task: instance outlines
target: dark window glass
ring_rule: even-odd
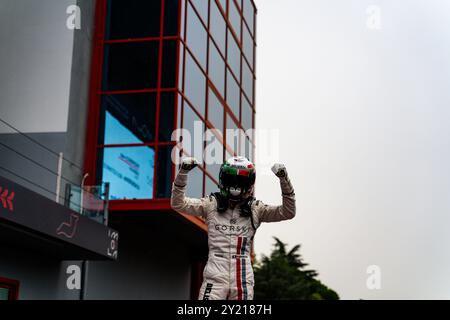
[[[211,1],[211,17],[210,32],[223,55],[225,56],[225,46],[226,28],[226,24],[224,19],[215,1]]]
[[[154,151],[153,147],[143,146],[141,147],[105,148],[99,154],[99,158],[101,171],[100,181],[110,183],[110,198],[114,200],[127,199],[153,199],[154,159]]]
[[[159,146],[158,149],[157,172],[157,183],[156,190],[157,188],[156,198],[170,198],[171,191],[172,177],[172,164],[173,166],[172,157],[172,152],[173,146]]]
[[[240,38],[241,30],[241,17],[239,12],[233,0],[231,0],[229,3],[229,19],[230,21],[234,31],[237,37]]]
[[[190,54],[187,54],[186,58],[185,73],[185,95],[201,115],[204,116],[205,109],[206,83],[206,79],[204,75],[201,71],[198,66],[192,58]]]
[[[99,144],[134,144],[150,142],[154,141],[156,106],[156,93],[140,93],[137,94],[103,95],[101,102],[101,124],[104,130],[100,130],[99,139]]]
[[[179,1],[181,0],[165,0],[165,6],[164,11],[165,9],[164,18],[164,35],[167,36],[173,36],[178,34],[178,15]],[[156,0],[151,0],[154,1]]]
[[[177,59],[177,40],[166,40],[163,44],[163,55],[161,81],[161,88],[175,88]]]
[[[242,118],[241,120],[243,128],[246,130],[253,128],[253,111],[250,106],[250,105],[245,97],[243,95],[242,100]]]
[[[103,87],[104,91],[122,90],[141,89],[156,88],[158,76],[158,57],[159,41],[152,41],[150,42],[127,43],[113,44],[105,45],[105,55]]]
[[[183,66],[184,56],[184,46],[180,41],[179,49],[180,51],[178,73],[178,89],[181,91],[183,91],[184,70]]]
[[[246,21],[250,29],[252,36],[254,33],[254,22],[255,12],[253,4],[250,2],[253,0],[243,0],[243,10],[244,18]]]
[[[230,65],[233,72],[237,78],[238,80],[240,77],[240,71],[241,53],[239,48],[231,32],[229,30],[228,35],[228,57],[227,57],[229,65]]]
[[[250,98],[251,102],[253,98],[253,75],[251,71],[246,62],[245,62],[241,65],[243,65],[243,71],[242,86],[249,100]]]
[[[196,58],[199,62],[204,70],[206,70],[206,64],[207,42],[207,34],[206,30],[201,23],[197,15],[190,5],[188,5],[187,23],[186,38],[187,45]]]
[[[208,119],[214,127],[220,131],[223,135],[224,123],[224,109],[222,105],[217,97],[212,90],[209,90],[209,97],[208,102],[209,106],[208,111]]]
[[[171,136],[174,129],[175,105],[175,92],[161,92],[161,100],[159,128],[159,140],[164,142],[171,141]]]
[[[110,0],[108,3],[107,28],[106,39],[126,39],[133,38],[156,37],[160,35],[160,25],[161,1],[153,1],[131,0],[124,1],[122,0]]]
[[[210,46],[209,69],[209,77],[223,97],[224,96],[225,76],[225,63],[214,44],[210,41]]]
[[[230,72],[228,70],[227,79],[227,103],[228,105],[231,109],[236,117],[239,118],[240,91],[239,86],[238,84]]]
[[[253,68],[253,63],[254,65],[253,58],[254,44],[253,39],[250,34],[247,28],[244,28],[243,31],[243,51],[246,57],[252,68]]]

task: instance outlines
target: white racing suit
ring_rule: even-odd
[[[294,191],[288,177],[279,178],[282,192],[282,206],[267,205],[257,199],[251,205],[252,217],[240,216],[239,204],[233,209],[229,208],[220,214],[217,210],[217,199],[213,196],[209,196],[199,199],[185,197],[187,181],[187,172],[181,168],[173,184],[171,202],[173,209],[181,213],[205,218],[208,230],[208,241],[209,251],[208,260],[203,273],[203,282],[199,294],[199,300],[253,300],[254,277],[251,261],[251,255],[252,243],[255,232],[262,222],[274,222],[291,219],[295,216],[296,212]]]

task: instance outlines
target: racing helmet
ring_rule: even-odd
[[[221,195],[232,200],[244,200],[253,194],[254,187],[256,176],[255,166],[247,158],[238,156],[239,157],[233,157],[224,162],[221,167],[219,175],[219,187]]]

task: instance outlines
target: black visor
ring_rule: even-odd
[[[222,185],[226,188],[230,187],[239,188],[243,189],[248,190],[251,188],[254,183],[254,176],[252,177],[237,175],[229,174],[222,172],[220,176],[220,181]]]

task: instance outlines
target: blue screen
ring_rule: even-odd
[[[110,182],[110,199],[149,199],[153,198],[154,159],[154,149],[146,145],[141,147],[121,147],[105,148],[103,156],[103,182]],[[113,141],[126,138],[127,141],[133,141],[130,143],[141,143],[141,141],[134,136],[132,132],[125,127],[108,112],[106,112],[105,133],[105,143],[109,138]]]

